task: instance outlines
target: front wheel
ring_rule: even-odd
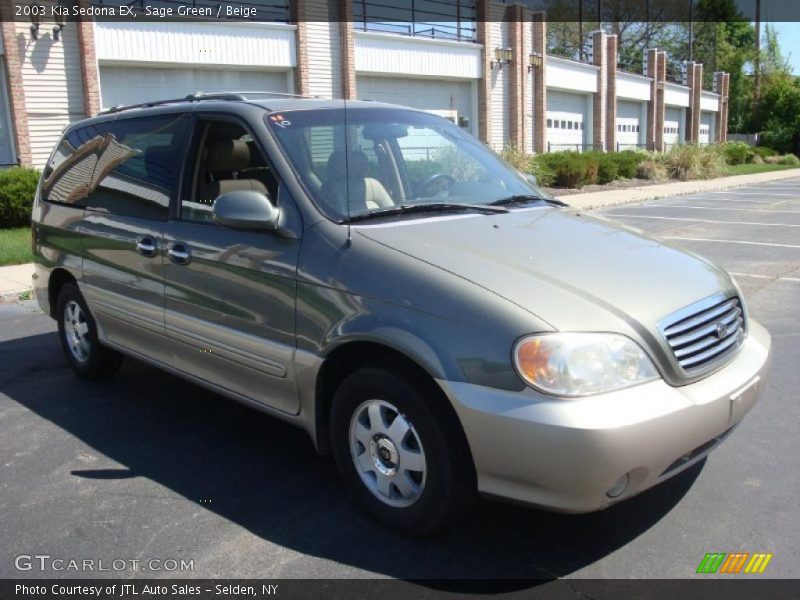
[[[109,376],[119,369],[122,361],[122,354],[101,344],[98,339],[96,325],[87,305],[76,284],[66,282],[59,291],[56,315],[62,348],[70,365],[79,376],[89,379],[101,378]]]
[[[385,525],[411,535],[423,535],[446,527],[464,514],[476,496],[474,469],[465,439],[455,416],[440,395],[413,373],[385,366],[361,368],[346,378],[335,393],[331,413],[331,440],[337,465],[348,493],[372,516]]]

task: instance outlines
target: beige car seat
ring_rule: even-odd
[[[369,177],[369,162],[367,157],[362,151],[336,151],[331,154],[328,160],[326,171],[326,178],[321,188],[320,192],[322,200],[342,214],[347,214],[347,197],[349,192],[351,214],[358,214],[377,208],[393,206],[394,202],[382,183],[376,179]]]

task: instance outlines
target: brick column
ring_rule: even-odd
[[[476,34],[477,42],[482,45],[482,74],[478,86],[478,123],[479,139],[486,144],[489,144],[491,122],[489,111],[489,102],[491,91],[491,75],[490,62],[492,58],[493,47],[490,33],[488,13],[490,0],[476,0]]]
[[[595,150],[605,151],[607,123],[607,83],[608,78],[607,71],[608,67],[607,60],[606,34],[600,30],[592,34],[593,64],[599,67],[597,75],[597,91],[593,96],[593,146]]]
[[[607,66],[606,101],[606,151],[616,151],[617,147],[617,102],[616,85],[618,54],[618,40],[616,35],[608,35],[606,42],[606,62]]]
[[[716,90],[720,97],[718,110],[715,121],[715,141],[719,142],[723,142],[727,141],[728,112],[729,94],[728,88],[729,82],[729,74],[722,72],[716,72],[714,76],[716,84]]]
[[[309,67],[307,37],[307,27],[306,0],[294,0],[290,2],[291,14],[291,20],[296,26],[296,66],[294,70],[294,93],[301,95],[310,95],[309,76]]]
[[[28,166],[32,164],[32,158],[29,137],[28,115],[26,105],[21,69],[23,57],[20,53],[20,46],[17,40],[16,23],[14,19],[12,4],[4,1],[0,1],[0,17],[5,55],[5,63],[7,74],[7,86],[9,94],[10,112],[16,159],[19,164]]]
[[[84,101],[84,113],[86,117],[96,116],[100,111],[100,101],[99,78],[94,37],[94,20],[78,17],[76,23],[78,46],[80,58],[81,72]],[[90,5],[89,0],[78,0],[78,5],[85,8]]]
[[[656,145],[660,151],[664,152],[664,118],[666,111],[665,92],[664,87],[667,80],[667,52],[659,52],[658,57],[656,74],[658,81],[658,88],[656,91]]]
[[[646,53],[646,59],[644,67],[644,75],[652,79],[651,83],[650,98],[647,104],[647,121],[645,124],[646,132],[646,148],[651,151],[655,150],[656,146],[656,124],[657,102],[657,92],[658,84],[656,75],[657,67],[657,49],[648,49]]]
[[[509,37],[509,43],[513,56],[512,64],[508,65],[509,71],[509,123],[510,127],[509,140],[513,147],[524,151],[525,139],[524,113],[525,107],[523,89],[523,83],[526,77],[528,58],[524,53],[523,34],[523,9],[521,5],[515,4],[506,9],[506,19],[508,23]]]
[[[533,53],[541,55],[542,59],[542,67],[533,70],[533,144],[534,152],[539,153],[545,152],[547,147],[546,132],[546,71],[547,55],[546,51],[547,43],[546,20],[546,12],[537,12],[532,14],[532,32],[533,40],[532,47]]]
[[[703,64],[691,62],[687,64],[687,83],[690,88],[690,105],[686,112],[686,134],[685,138],[688,143],[697,144],[699,141],[699,134],[701,118],[701,101],[703,68]]]
[[[353,16],[353,0],[339,0],[340,18],[340,27],[342,47],[342,95],[344,99],[356,99],[357,95],[356,80],[354,39]]]

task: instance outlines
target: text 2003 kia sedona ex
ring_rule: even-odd
[[[127,354],[304,428],[320,451],[333,453],[347,491],[373,518],[412,535],[430,532],[459,518],[479,493],[558,511],[581,512],[599,510],[670,478],[706,456],[738,424],[755,403],[770,361],[770,336],[748,314],[740,292],[725,270],[667,243],[555,202],[456,125],[428,113],[372,102],[250,98],[221,93],[118,109],[67,127],[43,174],[34,206],[35,292],[42,309],[57,320],[65,356],[78,375],[94,378],[113,373]]]

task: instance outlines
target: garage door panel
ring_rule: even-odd
[[[371,100],[407,106],[421,110],[434,111],[457,111],[457,116],[469,119],[471,131],[476,125],[472,116],[473,90],[470,81],[441,81],[424,79],[393,78],[369,76],[359,76],[357,80],[358,98],[364,100]]]
[[[702,145],[709,144],[713,138],[714,118],[714,114],[707,112],[701,112],[701,117],[699,130],[699,143]]]
[[[230,91],[264,91],[287,92],[287,73],[228,69],[161,68],[101,65],[99,72],[102,103],[104,108],[120,105],[131,104],[180,97],[200,91],[208,93]]]
[[[618,101],[617,106],[617,118],[616,122],[617,130],[617,143],[621,149],[629,149],[638,145],[642,136],[641,127],[642,103],[626,101]]]
[[[680,133],[683,127],[684,117],[684,109],[675,107],[666,107],[665,114],[663,139],[665,145],[672,146],[680,143]]]
[[[586,129],[588,125],[588,99],[586,95],[552,91],[548,91],[547,100],[547,117],[546,122],[548,146],[552,151],[569,150],[581,150],[586,138]]]

